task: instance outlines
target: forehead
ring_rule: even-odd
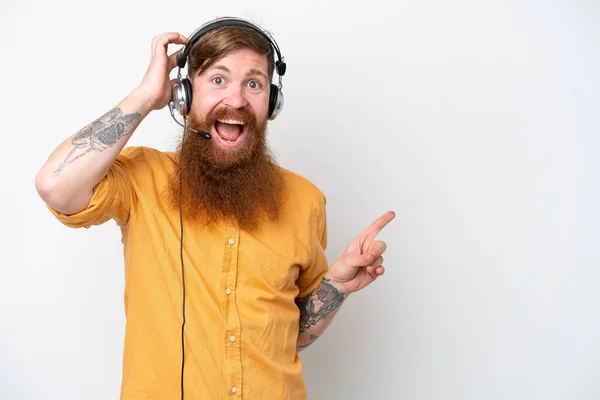
[[[267,55],[260,54],[253,50],[249,49],[240,49],[229,52],[219,59],[214,62],[208,70],[215,68],[220,65],[227,67],[230,71],[237,70],[257,69],[267,75],[268,65]]]

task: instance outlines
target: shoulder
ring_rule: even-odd
[[[289,192],[288,202],[286,209],[289,213],[297,218],[303,218],[303,221],[307,221],[309,225],[311,233],[310,235],[312,242],[311,248],[326,248],[327,244],[327,201],[324,192],[314,183],[302,175],[281,167]],[[303,224],[296,218],[294,226],[299,226]]]
[[[292,197],[303,202],[311,203],[319,208],[325,206],[326,198],[322,190],[315,184],[305,177],[297,173],[282,167],[280,167],[286,183]]]
[[[130,146],[123,149],[119,155],[118,158],[129,161],[133,163],[150,164],[156,163],[173,162],[174,157],[174,153],[161,151],[153,148],[142,146]]]
[[[308,193],[310,196],[323,197],[323,193],[319,187],[315,184],[305,177],[297,173],[282,167],[279,167],[283,174],[285,181],[293,188],[297,190],[302,190]]]
[[[153,184],[166,180],[174,169],[174,153],[165,152],[152,148],[141,146],[133,146],[129,147],[125,147],[120,153],[115,160],[112,167],[113,171],[119,171],[127,176],[134,185],[146,186],[148,184]]]
[[[116,158],[115,163],[129,172],[133,174],[147,174],[148,172],[164,170],[172,170],[174,163],[174,153],[166,152],[151,148],[142,146],[132,146],[130,147],[125,147]]]

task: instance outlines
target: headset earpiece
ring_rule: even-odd
[[[174,85],[172,89],[171,98],[172,106],[182,117],[186,117],[189,113],[191,108],[192,100],[192,88],[190,80],[186,77],[177,81]]]
[[[177,55],[177,64],[180,69],[184,68],[186,64],[187,60],[187,57],[184,51],[180,51]]]
[[[184,113],[185,111],[185,116],[189,115],[191,109],[192,101],[192,91],[193,93],[191,82],[187,77],[183,79],[182,78],[181,85],[185,92],[185,108]]]
[[[269,120],[274,120],[280,112],[283,107],[283,94],[277,85],[271,83],[270,87],[269,102],[269,109],[268,116]]]
[[[285,74],[286,70],[286,63],[282,61],[276,61],[275,64],[276,69],[279,76],[283,76]]]

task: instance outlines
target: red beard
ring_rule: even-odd
[[[244,142],[236,149],[223,149],[213,142],[219,138],[207,140],[195,133],[185,130],[179,147],[177,164],[169,186],[169,203],[179,210],[180,202],[184,219],[189,222],[196,222],[209,226],[220,222],[235,223],[241,230],[256,231],[264,221],[276,221],[285,195],[285,188],[283,174],[266,144],[266,119],[258,123],[253,113],[246,109],[219,108],[210,113],[205,119],[200,119],[193,112],[189,119],[189,126],[194,129],[209,132],[218,119],[231,119],[244,121],[248,125]]]

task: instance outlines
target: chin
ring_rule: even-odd
[[[215,139],[215,143],[214,142],[212,151],[213,157],[213,165],[224,168],[234,167],[245,164],[252,156],[252,150],[249,143],[241,143],[235,147],[223,147],[216,143],[220,139]]]

